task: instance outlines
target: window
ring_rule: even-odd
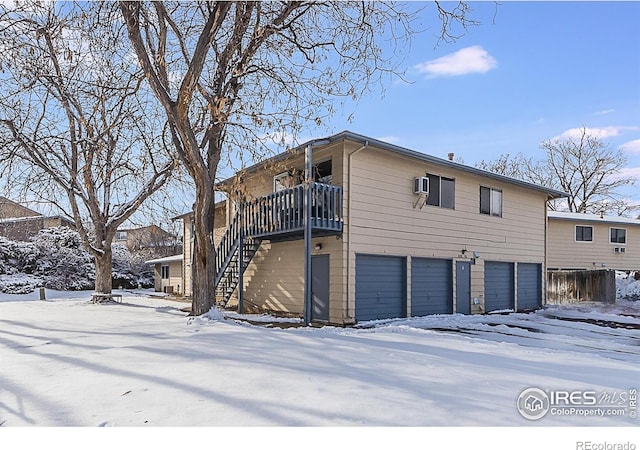
[[[292,187],[295,185],[294,177],[292,176],[290,172],[284,172],[274,176],[274,192],[278,192]]]
[[[593,242],[593,226],[575,226],[575,240],[579,242]]]
[[[455,180],[453,179],[430,174],[425,174],[429,179],[429,187],[430,191],[426,203],[427,205],[436,206],[449,209],[455,209]]]
[[[619,244],[626,244],[626,229],[618,228],[610,228],[610,243]]]
[[[161,278],[164,279],[169,279],[169,265],[162,265],[161,268]]]
[[[127,240],[127,231],[116,231],[116,240],[120,241],[123,240]]]
[[[502,191],[500,190],[490,188],[481,186],[480,189],[480,213],[483,214],[499,217],[502,217]]]
[[[314,181],[321,183],[328,184],[332,184],[332,160],[328,160],[316,164],[313,168],[313,175]]]

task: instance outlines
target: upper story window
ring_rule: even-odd
[[[116,240],[127,240],[127,231],[116,231]]]
[[[453,179],[427,173],[426,175],[429,179],[429,194],[427,198],[426,205],[437,206],[442,208],[455,209],[455,180]]]
[[[313,171],[314,181],[321,183],[328,184],[332,184],[332,161],[330,158],[329,160],[318,163],[313,167]]]
[[[626,244],[626,229],[620,228],[610,228],[610,243],[619,244]]]
[[[497,189],[480,186],[480,213],[483,214],[499,217],[502,217],[502,191]]]
[[[291,188],[299,184],[304,182],[304,171],[290,170],[289,171],[283,172],[274,176],[274,192],[278,192],[287,189]],[[312,169],[312,173],[313,181],[326,184],[332,184],[332,160],[330,159],[315,164]]]
[[[593,242],[593,226],[582,226],[576,225],[575,230],[575,241],[580,242]]]
[[[278,192],[292,187],[296,184],[293,175],[288,171],[274,176],[274,192]]]

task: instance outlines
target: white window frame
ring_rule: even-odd
[[[429,187],[430,191],[425,204],[428,206],[442,208],[440,209],[456,210],[455,206],[456,202],[455,200],[455,196],[456,178],[444,176],[432,173],[426,173],[425,175],[429,180]],[[453,207],[451,208],[442,205],[442,180],[444,179],[453,183]],[[429,198],[433,196],[435,184],[431,177],[437,178],[438,196],[437,200],[439,204],[435,205],[429,203]]]
[[[168,280],[170,277],[170,265],[161,265],[160,272],[161,279],[166,280]]]
[[[595,239],[594,232],[594,226],[592,225],[585,225],[575,224],[574,227],[574,232],[573,234],[574,242],[579,243],[585,243],[590,244],[588,243],[593,243]],[[591,240],[578,240],[577,237],[577,227],[590,228],[591,228]]]
[[[480,203],[482,203],[482,196],[481,194],[482,188],[489,190],[489,213],[482,212],[482,205],[480,204],[479,208],[480,214],[488,216],[501,218],[503,217],[504,195],[503,191],[504,190],[481,185],[480,188]],[[494,200],[494,193],[500,193],[499,209],[499,213],[496,213],[496,206]]]
[[[275,175],[273,179],[273,193],[277,192],[294,187],[292,186],[284,186],[286,185],[279,180],[282,180],[287,179],[292,180],[293,177],[289,171],[287,171]],[[286,184],[290,184],[290,181],[289,183]]]

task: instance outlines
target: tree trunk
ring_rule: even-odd
[[[192,315],[201,315],[207,313],[215,304],[215,245],[213,235],[215,204],[215,198],[212,185],[205,183],[196,183],[196,200],[194,206],[194,232],[195,236],[192,266]]]
[[[95,256],[96,275],[95,288],[95,292],[108,294],[112,293],[112,252],[110,246],[106,249],[105,249],[103,254]]]

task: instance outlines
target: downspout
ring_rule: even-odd
[[[347,309],[346,316],[342,318],[351,323],[355,323],[355,317],[350,315],[351,305],[354,305],[353,311],[355,312],[355,300],[351,282],[351,276],[352,254],[351,250],[352,234],[352,182],[352,161],[354,156],[364,150],[369,146],[369,142],[367,139],[362,146],[353,152],[349,154],[348,161],[348,172],[347,183],[348,187],[347,192],[347,216],[348,220],[347,233]]]
[[[541,302],[543,306],[547,304],[547,298],[548,278],[547,274],[548,260],[548,236],[549,232],[548,209],[548,204],[551,199],[551,196],[547,196],[547,201],[544,202],[544,218],[545,222],[544,233],[544,256],[543,265],[541,269],[541,289],[542,297]]]

